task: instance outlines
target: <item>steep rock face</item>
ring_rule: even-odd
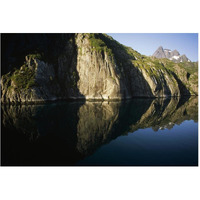
[[[163,59],[159,59],[143,56],[137,52],[130,48],[122,45],[105,34],[75,34],[70,36],[60,35],[61,39],[57,36],[59,42],[55,43],[55,49],[50,49],[48,53],[39,53],[29,54],[25,57],[25,63],[18,69],[13,69],[8,73],[2,76],[1,83],[2,96],[1,101],[7,103],[43,102],[61,99],[96,99],[101,100],[126,99],[136,97],[157,97],[176,96],[198,94],[198,76],[196,71],[188,72],[184,66],[176,65],[171,61]],[[49,46],[47,41],[45,45]]]
[[[79,81],[78,79],[77,85],[81,94],[87,99],[117,99],[121,98],[120,87],[119,75],[117,74],[116,67],[117,67],[112,57],[108,55],[108,53],[104,50],[100,52],[96,51],[90,44],[89,35],[85,35],[77,34],[76,41],[78,50],[77,63],[77,70],[79,77]]]

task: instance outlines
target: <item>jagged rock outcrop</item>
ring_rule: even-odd
[[[158,47],[158,49],[154,52],[153,56],[157,58],[163,58],[170,57],[169,53],[171,53],[169,51],[165,52],[162,46]]]
[[[2,92],[2,101],[5,102],[23,102],[21,103],[28,102],[43,102],[49,100],[54,100],[56,99],[55,92],[58,87],[58,84],[56,83],[53,84],[52,81],[55,77],[55,74],[53,66],[30,56],[26,56],[26,63],[19,70],[15,70],[13,73],[9,73],[4,76],[3,75],[1,80]]]
[[[192,62],[186,57],[185,53],[184,55],[180,55],[180,53],[176,50],[171,51],[170,49],[163,49],[163,47],[161,46],[154,52],[153,56],[157,58],[167,58],[173,61],[174,62],[178,63],[183,62]]]
[[[61,99],[94,99],[103,100],[126,99],[136,97],[160,97],[190,95],[198,95],[198,80],[197,69],[193,72],[188,72],[186,68],[169,60],[152,58],[142,55],[130,48],[122,45],[105,34],[64,34],[60,35],[56,35],[56,39],[51,47],[52,35],[51,38],[42,36],[43,46],[38,48],[36,53],[32,53],[35,46],[28,45],[30,49],[24,49],[24,52],[27,52],[24,63],[16,69],[12,68],[12,70],[2,76],[1,81],[1,92],[2,90],[1,101],[4,103],[18,103],[43,102]],[[17,63],[21,60],[22,53],[16,57]],[[2,59],[7,59],[6,54]],[[45,47],[49,47],[47,52]],[[14,65],[12,60],[10,65]]]

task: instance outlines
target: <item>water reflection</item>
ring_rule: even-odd
[[[186,120],[191,120],[198,121],[198,97],[192,97],[188,99],[173,98],[169,99],[134,99],[130,101],[122,102],[62,102],[44,105],[2,105],[2,165],[75,165],[79,161],[94,153],[101,146],[108,143],[119,136],[134,132],[140,129],[152,128],[155,131],[166,129],[172,129],[175,124],[180,124]]]

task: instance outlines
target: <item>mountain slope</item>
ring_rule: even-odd
[[[188,69],[184,63],[175,63],[165,58],[161,59],[144,56],[130,48],[120,44],[109,36],[105,34],[56,34],[55,36],[51,34],[43,34],[34,37],[28,34],[25,38],[27,42],[23,45],[23,41],[24,37],[12,39],[12,43],[8,40],[5,46],[7,47],[4,52],[6,52],[3,57],[3,69],[7,70],[7,64],[9,67],[9,72],[3,75],[1,79],[1,84],[2,96],[1,101],[6,103],[29,102],[45,102],[49,100],[68,99],[96,99],[101,100],[126,99],[136,97],[160,97],[190,95],[197,95],[198,91],[198,78],[196,66],[192,71]],[[18,50],[19,45],[23,52]],[[191,62],[191,66],[196,65]],[[25,55],[24,63],[22,62]]]

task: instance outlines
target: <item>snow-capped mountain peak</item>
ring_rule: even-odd
[[[187,55],[180,55],[180,53],[176,50],[171,51],[170,49],[163,49],[163,47],[161,46],[154,52],[153,56],[157,58],[167,58],[175,62],[192,62],[185,56]]]

